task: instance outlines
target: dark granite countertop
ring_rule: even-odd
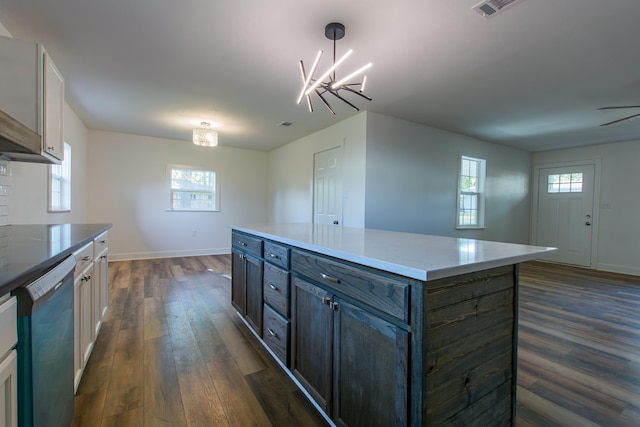
[[[110,224],[38,224],[34,225],[14,225],[0,226],[0,296],[5,294],[22,285],[28,283],[105,231],[113,226]]]

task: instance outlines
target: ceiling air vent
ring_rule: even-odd
[[[487,0],[473,7],[473,11],[474,10],[481,15],[486,18],[488,18],[502,11],[512,5],[523,0]]]

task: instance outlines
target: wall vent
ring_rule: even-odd
[[[474,12],[475,11],[484,17],[487,18],[491,17],[516,3],[523,1],[521,0],[487,0],[473,7]]]

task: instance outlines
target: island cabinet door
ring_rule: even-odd
[[[292,372],[318,404],[326,413],[330,414],[332,371],[332,350],[333,312],[328,304],[331,300],[331,295],[326,291],[298,278],[294,278],[292,289],[292,364],[291,368]]]
[[[334,387],[333,418],[337,425],[350,427],[401,426],[408,426],[408,353],[409,333],[398,327],[338,298],[334,298]]]
[[[264,262],[260,259],[250,256],[245,256],[246,297],[246,319],[260,337],[262,337],[263,315],[263,268]]]
[[[244,315],[246,311],[246,298],[245,296],[246,292],[245,263],[244,259],[246,255],[245,254],[232,248],[232,280],[231,299],[232,304],[240,314]]]

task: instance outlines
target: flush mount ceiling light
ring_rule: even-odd
[[[201,127],[193,129],[193,143],[197,145],[208,147],[213,147],[218,145],[218,135],[216,131],[210,129],[210,122],[201,122]]]
[[[345,28],[343,24],[334,22],[329,24],[325,28],[325,35],[329,40],[333,40],[333,65],[318,78],[314,78],[314,74],[318,66],[319,61],[323,51],[319,51],[308,74],[306,73],[303,61],[300,61],[300,68],[303,82],[303,86],[296,104],[301,104],[303,98],[306,98],[309,111],[314,112],[311,100],[311,94],[315,93],[327,108],[334,114],[336,114],[334,110],[324,96],[328,93],[332,95],[350,106],[357,111],[360,111],[358,107],[343,97],[344,93],[353,93],[369,101],[372,99],[363,93],[366,81],[366,74],[360,82],[350,83],[349,82],[372,66],[372,62],[367,64],[338,80],[336,77],[336,70],[354,51],[350,50],[346,53],[336,62],[336,41],[342,39],[345,34]]]

